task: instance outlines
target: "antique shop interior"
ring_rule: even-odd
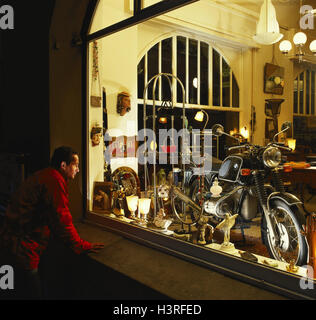
[[[160,2],[148,0],[141,2],[141,9],[134,7],[137,2],[127,1],[116,2],[103,0],[98,3],[90,26],[87,45],[87,92],[86,101],[87,219],[109,227],[138,240],[191,256],[193,261],[198,260],[224,265],[236,271],[270,279],[279,273],[277,285],[291,290],[291,279],[308,275],[309,266],[313,266],[313,246],[308,244],[307,225],[300,221],[300,215],[305,216],[311,210],[315,191],[313,184],[297,179],[303,174],[314,175],[315,155],[315,55],[316,49],[315,32],[308,25],[314,18],[315,13],[310,5],[288,1],[218,1],[202,0],[187,4],[116,32],[112,32],[110,27],[130,18],[136,10],[146,10]],[[270,225],[265,210],[275,210],[274,222]]]
[[[12,59],[11,82],[22,63],[16,56],[23,45],[28,48],[25,54],[35,67],[21,74],[22,94],[16,95],[16,90],[7,91],[8,101],[21,105],[27,100],[32,101],[33,114],[23,107],[18,120],[14,108],[0,110],[17,124],[13,131],[9,120],[0,130],[12,133],[6,143],[13,150],[14,139],[18,141],[14,148],[29,151],[32,158],[29,168],[44,166],[53,150],[60,145],[70,145],[80,152],[80,174],[69,186],[71,211],[80,235],[97,242],[103,237],[107,245],[104,252],[80,263],[71,254],[64,254],[72,281],[66,281],[66,276],[50,278],[51,287],[61,282],[73,284],[72,298],[83,291],[83,297],[101,297],[104,289],[112,297],[135,299],[157,298],[194,299],[216,299],[215,290],[224,290],[224,298],[262,297],[252,288],[261,288],[272,294],[267,298],[314,299],[316,240],[315,236],[316,206],[316,7],[312,0],[103,0],[69,1],[50,1],[50,11],[42,1],[43,17],[51,18],[49,27],[46,21],[37,21],[43,28],[35,28],[36,19],[30,19],[38,46],[28,46],[27,37],[20,39],[22,43]],[[240,282],[243,289],[234,289],[234,283],[227,284],[206,272],[212,272]],[[52,257],[48,268],[65,273]],[[139,282],[157,291],[142,291]],[[115,270],[115,276],[102,276],[105,271]],[[35,82],[37,97],[30,96]],[[132,277],[139,283],[130,283]],[[43,65],[40,56],[45,57]]]

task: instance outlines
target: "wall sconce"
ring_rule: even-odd
[[[138,201],[139,197],[137,196],[135,196],[131,195],[133,196],[128,196],[126,197],[128,208],[131,212],[132,213],[131,218],[134,219],[135,217],[135,213],[137,209]]]
[[[195,116],[194,119],[197,121],[202,122],[204,118],[204,113],[206,116],[206,120],[205,124],[203,128],[203,132],[204,131],[209,120],[209,116],[207,112],[202,109],[200,110],[202,111],[198,111]]]
[[[243,127],[242,127],[240,131],[240,134],[247,140],[249,137],[249,132],[247,128],[245,127],[247,126]]]
[[[287,141],[288,147],[292,149],[292,151],[294,151],[296,147],[296,139],[291,138],[287,139]]]

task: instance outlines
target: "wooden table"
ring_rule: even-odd
[[[297,185],[299,192],[299,197],[300,195],[302,201],[304,201],[304,194],[305,186],[307,185],[316,190],[316,166],[312,166],[308,168],[293,168],[292,172],[285,173],[284,171],[283,176],[284,181],[290,181],[293,186]]]

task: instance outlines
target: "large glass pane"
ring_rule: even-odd
[[[213,48],[213,105],[216,106],[220,106],[220,57],[219,53],[215,50]]]
[[[145,80],[145,74],[144,70],[145,66],[145,58],[143,57],[141,61],[139,63],[137,68],[138,76],[138,98],[142,99],[143,97],[143,93],[145,85],[144,86]]]
[[[315,71],[312,71],[311,74],[311,114],[314,115],[315,115]]]
[[[293,110],[294,114],[298,113],[298,80],[299,82],[298,77],[294,80],[294,95],[293,97],[294,101],[293,106]]]
[[[200,104],[203,105],[208,105],[209,103],[209,46],[207,43],[201,42],[200,45]]]
[[[232,107],[239,107],[239,88],[235,77],[233,73],[232,74]]]
[[[195,40],[190,39],[189,42],[189,84],[188,88],[189,92],[189,103],[193,104],[197,104],[197,91],[198,85],[197,64],[198,44],[199,43]]]
[[[308,70],[306,70],[306,114],[310,114],[310,71]]]
[[[186,88],[186,38],[182,37],[178,36],[180,37],[177,37],[177,76],[180,80],[185,88]],[[179,83],[177,85],[177,102],[183,102],[183,94],[182,89]]]
[[[158,74],[159,70],[158,66],[159,60],[159,44],[157,44],[151,48],[148,52],[148,81],[154,76]],[[152,94],[154,79],[148,87],[148,99],[153,99],[153,94]],[[155,95],[155,99],[158,100],[159,84],[159,80],[157,80],[156,84]]]
[[[304,101],[304,73],[303,71],[300,75],[299,80],[299,113],[302,114],[304,113],[303,107]]]
[[[161,45],[162,47],[162,63],[161,70],[163,73],[167,73],[172,74],[172,38],[168,38],[168,39],[163,40]],[[171,100],[171,94],[169,82],[167,78],[166,77],[162,77],[162,100]],[[171,82],[172,84],[172,80],[171,78]]]
[[[222,93],[223,101],[222,105],[226,107],[229,107],[230,105],[230,68],[225,59],[222,59]]]

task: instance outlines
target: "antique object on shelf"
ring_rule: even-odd
[[[120,136],[116,137],[109,137],[109,143],[106,153],[107,151],[107,158],[118,158],[135,157],[137,153],[138,144],[137,137],[135,136]]]
[[[264,259],[263,262],[265,264],[272,267],[278,267],[278,263],[275,261],[267,259]]]
[[[124,192],[125,192],[126,196],[133,195],[140,195],[140,183],[139,178],[135,171],[129,167],[120,167],[115,170],[112,174],[112,180],[114,184],[114,186],[118,187],[119,189],[123,188]]]
[[[295,273],[298,271],[298,268],[295,264],[295,260],[293,258],[287,266],[286,265],[286,270],[290,272]]]
[[[231,215],[228,213],[226,213],[225,219],[216,226],[216,229],[222,230],[224,233],[224,240],[222,244],[221,245],[221,250],[226,251],[233,251],[236,249],[235,248],[234,244],[230,242],[230,231],[233,226],[234,226],[236,218],[237,218],[238,214],[232,215]]]
[[[308,243],[309,245],[309,265],[311,265],[316,272],[316,213],[310,213],[307,217],[306,221],[307,231],[306,229]]]
[[[131,218],[134,219],[136,218],[135,212],[136,212],[138,205],[138,200],[139,198],[140,197],[131,195],[132,196],[126,196],[126,197],[128,208],[131,213]],[[138,218],[139,218],[138,214],[137,217]]]
[[[147,225],[147,216],[150,210],[151,199],[149,198],[140,198],[138,201],[138,208],[140,215],[140,220],[141,224]]]
[[[130,94],[127,92],[120,92],[117,97],[117,113],[121,114],[120,115],[120,116],[124,116],[125,114],[131,110],[130,98]]]
[[[154,219],[153,222],[155,226],[159,228],[166,229],[169,227],[172,222],[172,220],[164,218],[166,217],[166,215],[163,208],[160,208],[160,209],[157,215]]]
[[[256,256],[249,252],[245,251],[240,251],[239,249],[238,253],[240,254],[241,258],[249,261],[257,262],[258,260],[258,258]]]
[[[93,196],[93,210],[96,211],[103,211],[110,212],[111,210],[112,193],[113,183],[111,182],[96,182],[94,183]]]

